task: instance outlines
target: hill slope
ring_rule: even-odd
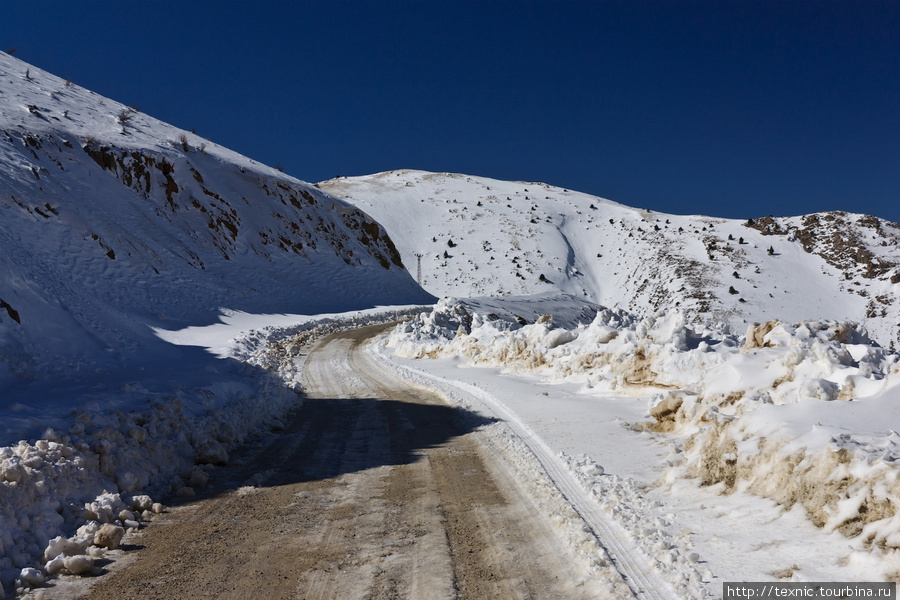
[[[170,329],[215,321],[221,308],[240,311],[318,313],[431,300],[411,279],[386,232],[366,214],[312,186],[0,53],[0,366],[0,383],[125,364],[157,344],[150,327]]]
[[[692,321],[726,322],[742,334],[750,322],[780,319],[788,322],[819,318],[863,321],[873,336],[886,346],[898,340],[900,281],[900,225],[872,217],[837,212],[777,219],[769,217],[745,221],[696,216],[671,215],[633,208],[596,197],[538,183],[510,182],[461,175],[404,170],[322,182],[317,185],[366,211],[384,225],[412,273],[421,252],[422,287],[438,296],[517,295],[559,290],[605,305],[647,314],[661,308],[680,307]]]

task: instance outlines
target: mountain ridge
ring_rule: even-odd
[[[384,225],[409,267],[422,253],[423,287],[436,296],[521,295],[558,290],[607,306],[648,314],[664,308],[683,310],[692,322],[725,322],[742,334],[751,323],[776,319],[789,322],[815,318],[848,319],[863,323],[885,347],[900,342],[900,268],[900,225],[871,216],[834,211],[796,217],[765,217],[740,220],[694,215],[673,215],[626,206],[609,200],[540,183],[502,181],[459,174],[401,170],[360,177],[339,177],[316,185],[360,207]]]

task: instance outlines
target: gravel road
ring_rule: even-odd
[[[176,506],[127,541],[134,547],[89,586],[44,588],[44,598],[80,597],[93,599],[248,598],[374,598],[595,598],[598,590],[526,486],[515,478],[501,456],[490,450],[483,430],[488,420],[445,404],[439,395],[394,378],[364,353],[363,344],[385,327],[379,326],[338,333],[323,340],[305,357],[303,406],[294,413],[286,431],[265,448],[214,473],[209,485],[195,501]]]

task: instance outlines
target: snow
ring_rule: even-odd
[[[863,323],[883,347],[900,341],[900,269],[900,225],[865,216],[839,212],[802,216],[746,221],[691,215],[672,215],[625,206],[609,200],[540,183],[503,181],[460,174],[400,170],[359,177],[340,177],[316,185],[368,212],[386,228],[411,271],[418,253],[422,254],[422,286],[437,297],[521,296],[559,291],[598,304],[642,314],[678,307],[692,324],[728,323],[739,334],[751,323],[776,319],[786,322],[814,319],[849,320]]]
[[[600,309],[592,320],[564,330],[553,327],[551,318],[525,325],[486,317],[473,302],[444,299],[433,310],[399,326],[385,341],[395,362],[438,379],[444,385],[479,389],[466,397],[489,397],[488,413],[498,406],[524,423],[532,434],[566,457],[570,470],[610,514],[632,532],[641,547],[664,564],[656,566],[676,579],[689,572],[679,561],[696,553],[707,570],[698,571],[708,592],[718,594],[724,580],[881,580],[894,577],[900,562],[897,515],[899,436],[890,426],[898,422],[900,357],[875,345],[861,328],[846,322],[812,321],[751,326],[746,337],[713,328],[698,332],[686,326],[683,314],[666,312],[643,318],[618,310]],[[661,558],[654,543],[678,550]],[[658,519],[656,527],[636,528],[650,519]]]
[[[321,190],[137,111],[121,123],[118,115],[131,109],[0,53],[0,265],[0,444],[33,437],[75,407],[94,401],[98,381],[112,392],[137,381],[152,390],[146,373],[170,371],[165,379],[192,382],[180,365],[193,363],[196,353],[174,348],[154,331],[177,330],[216,323],[222,314],[321,314],[431,301],[402,266],[384,230],[367,215]]]
[[[867,216],[839,213],[749,221],[661,214],[538,183],[506,182],[455,174],[399,171],[310,185],[0,53],[0,460],[0,590],[23,592],[61,574],[91,574],[99,560],[162,510],[162,498],[190,498],[241,443],[271,435],[302,398],[301,373],[307,345],[337,329],[410,317],[372,351],[396,374],[443,391],[451,401],[501,420],[486,429],[496,450],[505,453],[597,577],[614,580],[618,568],[648,597],[715,597],[725,580],[894,580],[900,573],[900,413],[900,357],[888,347],[898,340],[898,226]],[[411,274],[422,252],[422,290]]]

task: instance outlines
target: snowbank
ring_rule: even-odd
[[[540,375],[547,381],[579,382],[584,393],[599,396],[644,396],[656,389],[647,408],[647,421],[636,425],[682,437],[685,461],[674,467],[670,477],[693,476],[704,486],[722,482],[726,491],[743,488],[790,506],[801,504],[814,524],[883,547],[900,548],[899,435],[889,428],[900,421],[900,356],[877,346],[856,323],[829,321],[753,324],[743,337],[724,329],[690,329],[679,312],[662,312],[644,318],[619,310],[601,309],[591,322],[572,327],[554,327],[550,314],[528,325],[495,318],[459,301],[445,299],[433,310],[397,327],[387,342],[398,356],[411,358],[461,356],[467,366],[484,366]]]
[[[296,393],[285,387],[277,377],[260,369],[235,366],[244,376],[239,379],[233,370],[221,384],[198,389],[177,388],[163,394],[140,389],[123,390],[123,396],[144,397],[143,407],[111,411],[100,402],[73,412],[71,425],[64,431],[49,429],[38,439],[0,448],[0,574],[6,586],[16,570],[37,565],[48,575],[57,573],[59,564],[40,561],[54,559],[57,553],[72,556],[93,552],[93,535],[101,524],[114,522],[127,529],[136,529],[147,507],[146,496],[188,495],[190,486],[205,483],[207,470],[228,462],[229,450],[252,436],[267,432],[276,418],[300,402]],[[122,510],[137,510],[135,514],[121,516]],[[70,540],[60,546],[59,537]],[[63,547],[58,553],[50,547]]]

